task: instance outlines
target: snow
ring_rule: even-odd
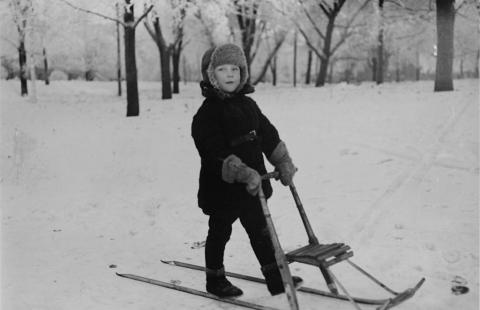
[[[132,273],[203,290],[205,277],[201,272],[184,270],[162,264],[161,258],[203,264],[203,248],[197,245],[206,239],[207,219],[196,206],[199,159],[190,136],[190,122],[202,100],[197,84],[181,85],[182,93],[169,101],[162,101],[159,83],[140,82],[141,116],[127,119],[125,97],[116,97],[116,83],[110,82],[53,81],[49,87],[37,82],[37,103],[19,96],[18,81],[1,81],[1,170],[2,254],[1,287],[2,309],[30,310],[91,309],[238,309],[235,306],[117,277],[114,272]],[[321,88],[260,85],[252,96],[279,130],[299,170],[295,182],[315,232],[321,242],[346,242],[355,252],[353,260],[397,290],[413,286],[422,276],[427,280],[415,297],[400,305],[397,309],[456,309],[475,310],[479,308],[479,215],[479,121],[478,80],[457,80],[453,92],[433,93],[433,82],[411,82],[377,85],[366,83],[359,85],[335,84]],[[308,243],[288,189],[276,183],[269,205],[282,246],[288,251]],[[225,262],[228,270],[259,276],[260,271],[241,224],[237,223],[227,248]],[[386,296],[346,264],[337,264],[332,269],[352,295],[367,297]],[[288,310],[285,295],[271,297],[263,286],[239,280],[231,280],[245,291],[243,300]],[[348,303],[298,293],[301,309],[353,309]],[[326,289],[320,273],[310,266],[291,264],[292,273],[303,277],[307,286]],[[460,281],[470,289],[467,294],[453,295],[450,287]]]

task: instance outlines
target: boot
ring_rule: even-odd
[[[285,290],[280,271],[276,263],[276,262],[264,266],[263,265],[261,269],[266,281],[268,290],[272,296],[280,294],[285,292]],[[297,276],[292,276],[292,280],[295,288],[298,288],[303,280],[303,279]]]
[[[206,288],[207,292],[211,293],[219,297],[236,297],[242,295],[243,291],[237,287],[232,284],[225,276],[225,272],[223,268],[216,270],[208,269],[207,267],[206,272]]]

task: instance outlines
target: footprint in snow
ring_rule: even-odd
[[[192,247],[191,245],[191,249],[197,249],[205,247],[206,241],[196,241],[198,242],[193,242]]]
[[[451,288],[452,294],[456,295],[460,295],[465,294],[469,292],[469,288],[467,286],[468,283],[467,280],[460,276],[455,276],[451,282],[452,286]]]
[[[461,257],[459,252],[455,250],[450,250],[448,251],[444,251],[442,254],[442,258],[447,262],[451,264],[455,263],[459,261]]]

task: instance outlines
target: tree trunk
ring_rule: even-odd
[[[160,60],[161,65],[162,87],[162,99],[171,99],[172,97],[172,87],[171,83],[170,64],[170,50],[168,47],[164,46],[159,46]]]
[[[385,52],[385,50],[384,49],[383,58],[383,67],[382,71],[383,77],[383,81],[385,81],[385,78],[388,77],[389,77],[388,72],[389,65],[390,63],[390,59],[392,55],[390,54]]]
[[[26,59],[27,61],[26,53],[25,44],[24,40],[21,40],[19,46],[18,50],[19,54],[19,63],[20,73],[19,71],[20,76],[19,76],[21,84],[21,96],[24,96],[28,95],[27,78],[27,68]]]
[[[454,50],[454,23],[455,15],[454,0],[436,0],[437,10],[436,8],[437,26],[437,48],[436,73],[434,91],[449,91],[453,90],[453,83],[452,74]]]
[[[324,86],[325,84],[326,79],[328,70],[329,62],[329,58],[328,56],[324,58],[321,58],[320,63],[320,69],[317,75],[317,77],[315,85],[317,87]]]
[[[135,49],[135,30],[132,26],[128,26],[124,28],[125,36],[125,64],[126,78],[127,100],[127,117],[139,115],[139,99],[138,90],[137,73]]]
[[[180,71],[180,65],[181,55],[183,48],[183,35],[184,37],[183,21],[177,28],[175,42],[172,49],[173,51],[172,63],[173,67],[173,93],[177,94],[179,93]],[[184,9],[181,12],[181,20],[184,21],[186,13]]]
[[[312,57],[312,50],[309,49],[308,53],[307,68],[305,79],[305,84],[308,85],[310,84],[311,77],[311,73]]]
[[[190,76],[188,72],[186,58],[185,56],[181,57],[182,60],[183,78],[183,80],[185,86],[190,79]]]
[[[460,60],[460,62],[459,67],[460,65],[459,72],[460,70],[459,74],[459,78],[462,79],[464,78],[464,61],[463,56]]]
[[[30,55],[29,67],[30,73],[31,87],[31,91],[29,100],[33,103],[36,103],[37,101],[36,82],[36,74],[35,63],[35,59],[33,54]]]
[[[180,73],[180,66],[181,50],[181,46],[180,48],[176,47],[178,48],[173,49],[172,61],[173,77],[173,93],[178,95],[179,91]]]
[[[334,66],[334,62],[331,62],[330,60],[329,64],[329,68],[327,78],[328,83],[333,83],[333,76]]]
[[[136,55],[135,43],[134,10],[133,4],[126,0],[126,3],[131,5],[126,7],[124,17],[124,21],[126,25],[124,28],[125,43],[124,41],[125,51],[125,65],[126,79],[127,101],[127,117],[135,116],[139,116],[139,104],[138,85],[137,78]]]
[[[297,79],[296,80],[297,74],[297,32],[295,31],[294,35],[294,39],[293,56],[293,87],[296,87]]]
[[[378,58],[374,57],[372,59],[372,81],[376,82],[377,80],[377,59]]]
[[[325,36],[323,51],[324,56],[321,60],[320,69],[318,73],[316,82],[315,86],[317,87],[324,86],[327,74],[330,58],[332,37],[334,28],[335,16],[329,18],[328,23],[326,31]]]
[[[385,73],[384,66],[384,39],[383,35],[384,31],[383,28],[379,30],[378,38],[377,55],[378,62],[377,60],[376,84],[382,84],[384,81],[384,71]]]
[[[121,71],[121,52],[120,31],[120,25],[117,21],[116,25],[116,29],[117,47],[117,78],[118,92],[118,96],[122,96],[122,85],[121,78],[122,80]],[[116,3],[116,7],[117,19],[119,19],[120,18],[119,7],[118,3]]]
[[[273,58],[273,60],[271,66],[270,65],[272,76],[272,85],[275,86],[276,86],[277,82],[277,56],[276,54]]]
[[[420,55],[418,50],[417,48],[416,54],[416,58],[415,75],[416,81],[419,81],[420,79],[421,70],[420,65]]]
[[[171,77],[170,68],[170,64],[171,48],[168,46],[166,44],[161,30],[159,18],[157,16],[153,23],[155,31],[156,38],[156,42],[159,50],[160,56],[161,71],[162,85],[162,99],[171,99],[172,97]]]
[[[50,83],[49,78],[48,65],[48,61],[46,53],[46,49],[44,48],[43,47],[43,52],[44,70],[44,80],[46,85],[49,85]]]
[[[347,64],[344,73],[344,79],[347,84],[350,84],[352,80],[353,74],[353,65],[351,64]],[[333,67],[332,65],[331,67]],[[333,71],[332,69],[331,71]]]
[[[480,69],[479,71],[480,54],[480,49],[477,49],[476,60],[475,73],[475,77],[478,78],[479,78],[479,73]]]
[[[397,58],[395,65],[395,70],[396,82],[400,82],[401,78],[400,68],[400,64]]]
[[[384,0],[379,0],[378,4],[379,10],[379,28],[377,46],[377,62],[376,83],[381,85],[384,81],[384,15],[383,10],[384,4]]]

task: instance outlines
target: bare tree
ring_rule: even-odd
[[[127,93],[127,117],[132,116],[139,116],[139,108],[138,85],[136,61],[135,34],[136,27],[144,17],[146,17],[153,7],[154,6],[150,6],[139,19],[135,19],[134,12],[134,6],[131,0],[125,0],[124,13],[123,17],[124,21],[125,45],[125,61],[126,71]]]
[[[43,56],[44,68],[44,74],[45,84],[48,85],[50,84],[49,76],[48,61],[46,50],[46,48],[44,47],[42,52]]]
[[[15,77],[15,72],[14,59],[6,56],[2,55],[0,58],[1,65],[5,71],[7,75],[6,78],[6,80],[14,79]]]
[[[453,60],[455,56],[454,49],[454,40],[455,18],[459,10],[463,7],[469,7],[473,6],[473,1],[469,0],[458,1],[457,7],[455,7],[455,0],[435,0],[436,7],[435,11],[436,21],[436,32],[437,36],[436,53],[436,59],[435,80],[434,91],[449,91],[453,90]],[[407,5],[400,4],[401,7],[408,11],[418,11],[417,3],[414,1],[407,1]],[[433,1],[429,1],[428,8],[421,10],[428,13],[433,12]],[[424,13],[418,17],[428,21],[432,20],[432,16]],[[391,2],[399,4],[394,1]]]
[[[307,67],[305,77],[305,84],[310,84],[311,77],[311,73],[312,57],[312,52],[310,48],[308,51],[307,63]]]
[[[20,70],[19,74],[21,87],[21,96],[25,96],[28,95],[27,78],[27,55],[25,42],[26,38],[27,26],[27,22],[30,18],[32,14],[33,10],[33,5],[32,0],[11,0],[9,4],[13,14],[13,18],[18,32],[18,43],[17,47],[19,58],[19,66]]]
[[[379,25],[377,43],[377,52],[375,80],[377,84],[382,84],[384,81],[384,25],[385,21],[384,20],[384,0],[378,0],[378,5]]]
[[[297,74],[297,31],[295,31],[294,35],[294,39],[293,56],[293,86],[296,87],[297,79],[296,80]]]
[[[198,9],[194,15],[202,24],[204,29],[204,33],[208,40],[210,46],[212,47],[215,45],[212,31],[208,26],[202,11],[201,9]]]
[[[257,1],[253,0],[248,1],[244,1],[234,0],[235,10],[235,14],[238,22],[239,30],[240,28],[242,46],[245,53],[248,68],[250,69],[250,66],[254,57],[252,54],[253,50],[252,49],[255,39],[256,29],[257,31],[257,25],[258,9],[259,5]]]
[[[122,85],[121,78],[122,80],[121,67],[121,54],[120,33],[120,23],[116,21],[116,29],[117,49],[117,80],[118,92],[118,96],[122,96]],[[116,15],[118,21],[120,18],[119,5],[118,1],[115,5],[116,9]]]
[[[275,55],[273,58],[273,59],[270,64],[270,66],[272,77],[272,85],[275,86],[276,86],[277,82],[277,63],[278,55]]]
[[[172,56],[172,65],[173,93],[175,94],[179,93],[180,69],[180,64],[181,54],[186,43],[184,39],[184,25],[187,14],[187,10],[192,2],[191,0],[171,0],[171,6],[174,12],[173,21],[173,33]]]
[[[156,44],[158,48],[160,57],[160,61],[162,84],[162,99],[171,99],[172,97],[171,79],[170,64],[170,59],[171,55],[172,45],[167,43],[163,34],[159,15],[154,9],[153,13],[153,17],[145,19],[144,24],[148,32]]]
[[[63,2],[73,8],[80,11],[107,19],[123,25],[124,29],[125,66],[127,90],[127,117],[138,116],[140,111],[139,106],[138,84],[136,60],[135,35],[136,28],[143,18],[145,18],[153,8],[153,5],[146,9],[143,14],[137,19],[135,18],[134,11],[134,5],[131,0],[125,0],[124,4],[123,21],[116,18],[111,17],[95,12],[78,7],[65,0],[60,0]]]
[[[454,50],[454,29],[455,13],[454,0],[436,0],[437,32],[437,51],[436,70],[434,91],[449,91],[453,90],[453,83],[452,74]]]
[[[305,16],[309,22],[310,26],[314,29],[316,36],[316,40],[309,36],[302,25],[297,20],[293,20],[302,36],[303,36],[308,46],[317,56],[320,60],[320,67],[317,76],[315,86],[323,86],[325,83],[330,60],[333,55],[346,40],[355,33],[353,30],[353,23],[370,0],[365,0],[354,13],[350,15],[345,24],[340,26],[336,24],[336,20],[345,4],[347,0],[336,0],[330,3],[323,0],[318,0],[314,1],[314,7],[318,7],[323,14],[328,19],[324,30],[322,30],[317,20],[312,13],[311,9],[304,0],[298,0]],[[333,42],[335,29],[340,29],[337,42]],[[322,46],[321,50],[318,46]]]
[[[276,58],[278,51],[282,45],[285,40],[287,32],[282,30],[277,31],[272,31],[273,41],[273,49],[269,48],[269,51],[265,61],[259,74],[253,82],[252,84],[255,85],[259,83],[264,77],[269,67],[271,68],[274,79],[274,85],[276,82]],[[270,48],[270,36],[266,36],[265,41]]]
[[[203,27],[202,31],[206,38],[210,47],[214,47],[216,43],[224,40],[228,35],[228,12],[231,11],[231,5],[225,0],[219,1],[215,1],[193,0],[196,8],[193,15],[199,20]]]
[[[234,15],[237,21],[240,32],[240,40],[246,57],[249,72],[251,72],[250,68],[257,56],[262,42],[265,41],[269,47],[269,38],[273,36],[273,48],[270,49],[265,59],[260,63],[260,73],[253,82],[254,85],[260,82],[264,77],[269,67],[275,71],[277,66],[271,63],[276,60],[276,56],[286,37],[287,33],[284,26],[279,24],[275,25],[272,22],[272,17],[265,17],[265,11],[272,11],[273,7],[268,7],[265,1],[265,7],[260,6],[261,1],[255,0],[240,1],[238,0],[234,2]]]
[[[172,71],[173,93],[178,95],[179,91],[180,71],[180,67],[181,51],[182,53],[184,43],[183,38],[183,27],[177,30],[181,33],[179,33],[177,39],[172,46]]]
[[[173,93],[179,93],[179,82],[180,78],[179,69],[180,58],[184,45],[184,23],[186,15],[186,10],[191,0],[170,0],[170,4],[172,11],[172,32],[173,42],[168,43],[165,37],[161,23],[159,12],[154,10],[151,18],[147,18],[144,22],[145,27],[158,48],[160,57],[160,61],[162,84],[162,99],[172,99],[172,72],[170,66],[172,62],[173,74]]]

